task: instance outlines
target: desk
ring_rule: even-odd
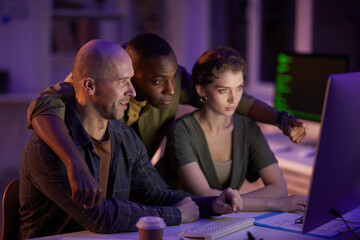
[[[252,233],[256,240],[262,238],[265,240],[291,240],[324,239],[292,232],[278,230],[257,226],[252,226],[242,230],[221,238],[221,240],[243,240],[247,239],[247,233],[248,231]],[[72,240],[87,239],[91,240],[96,239],[106,240],[115,239],[121,239],[134,240],[138,239],[138,233],[136,232],[115,234],[98,234],[87,231],[80,231],[82,232],[77,232],[59,235],[50,236],[38,238],[34,238],[33,240],[61,240],[59,239],[68,240]],[[194,223],[183,224],[176,226],[166,227],[164,230],[164,235],[163,240],[172,240],[191,239],[189,238],[182,238],[177,236],[176,234],[185,230],[211,222],[211,219],[200,219]],[[263,212],[243,212],[240,213],[225,215],[224,216],[234,217],[238,216],[245,217],[253,217],[264,214]],[[347,233],[335,239],[337,240],[343,240],[351,238],[351,233]]]

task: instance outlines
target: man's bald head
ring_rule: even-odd
[[[113,59],[119,58],[119,56],[124,55],[129,56],[124,49],[114,43],[109,42],[102,40],[91,40],[84,45],[78,52],[75,58],[73,66],[72,73],[75,87],[79,81],[85,77],[89,77],[95,80],[99,79],[101,80],[105,75],[111,73],[110,69],[115,66],[114,65]]]
[[[92,40],[85,44],[79,51],[74,61],[73,70],[73,76],[76,99],[76,103],[77,109],[81,115],[104,120],[117,119],[121,119],[123,116],[130,98],[135,96],[136,94],[131,82],[131,79],[134,74],[131,58],[123,48],[114,43],[101,40]]]

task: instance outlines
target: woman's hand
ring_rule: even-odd
[[[230,188],[226,188],[216,199],[213,200],[212,206],[214,211],[218,213],[225,214],[240,212],[242,210],[243,206],[243,202],[241,197],[237,190],[234,190]]]
[[[306,197],[299,196],[295,195],[291,195],[286,197],[278,198],[271,199],[272,203],[271,204],[271,208],[274,210],[272,211],[289,212],[297,211],[301,212],[305,212],[306,206]]]

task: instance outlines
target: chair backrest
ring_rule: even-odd
[[[20,205],[19,198],[19,179],[16,179],[9,183],[4,192],[3,197],[2,203],[3,221],[3,225],[2,240],[10,240],[19,239],[19,217],[20,219],[19,210]]]

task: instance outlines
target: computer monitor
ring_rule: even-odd
[[[336,74],[330,76],[328,81],[322,116],[320,139],[318,143],[314,165],[310,189],[308,197],[308,203],[301,232],[306,233],[322,225],[335,218],[331,210],[335,210],[342,215],[351,210],[360,206],[360,127],[359,123],[360,115],[360,72],[352,72],[354,73]]]
[[[345,73],[348,71],[348,58],[345,56],[325,55],[311,54],[301,54],[285,52],[280,52],[278,55],[278,60],[276,69],[275,84],[275,92],[274,105],[277,110],[282,111],[286,111],[298,118],[315,121],[320,121],[326,87],[327,80],[330,74]]]

